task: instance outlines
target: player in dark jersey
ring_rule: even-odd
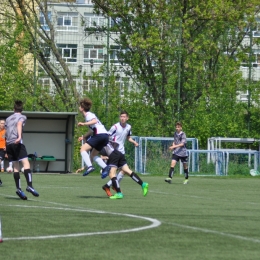
[[[182,130],[182,124],[179,122],[175,123],[176,131],[174,134],[174,140],[172,145],[168,148],[173,151],[172,153],[172,157],[171,166],[169,172],[169,177],[165,179],[165,183],[166,182],[170,184],[172,182],[172,178],[174,173],[174,168],[177,163],[180,159],[183,164],[184,171],[185,175],[185,179],[183,183],[184,184],[188,184],[188,153],[186,147],[187,140],[186,139],[186,135]]]
[[[27,181],[27,185],[26,191],[31,193],[38,198],[39,194],[33,187],[32,184],[32,174],[30,168],[30,162],[29,162],[26,148],[23,143],[22,136],[23,127],[27,119],[25,115],[22,115],[23,105],[22,101],[18,100],[14,102],[14,113],[6,119],[5,125],[6,131],[6,150],[8,157],[8,161],[13,162],[14,174],[14,178],[17,190],[16,193],[22,200],[28,200],[25,194],[21,188],[19,168],[19,162],[22,162],[24,170],[24,175]]]
[[[110,141],[107,146],[104,147],[101,151],[101,155],[104,156],[103,159],[108,159],[107,164],[110,168],[109,176],[112,182],[112,184],[116,191],[116,194],[112,196],[107,195],[112,199],[119,199],[123,198],[123,195],[120,188],[118,178],[117,180],[116,173],[117,169],[120,168],[137,183],[142,187],[143,195],[146,196],[148,192],[148,187],[149,187],[148,183],[142,181],[140,177],[136,174],[128,167],[124,154],[117,150],[118,146],[118,144],[114,142]],[[108,175],[106,172],[102,172],[102,176],[100,177],[104,178]]]

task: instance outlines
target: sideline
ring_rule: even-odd
[[[169,222],[163,222],[161,223],[175,226],[182,228],[189,229],[196,231],[199,231],[205,233],[209,233],[224,236],[242,240],[249,241],[257,243],[260,243],[260,239],[256,239],[242,236],[218,231],[202,228],[191,226],[185,225]]]

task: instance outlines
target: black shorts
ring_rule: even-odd
[[[115,167],[120,168],[124,166],[126,164],[127,164],[125,157],[126,156],[117,150],[114,150],[110,155],[107,164],[108,165],[111,167]]]
[[[91,147],[96,149],[97,151],[101,151],[102,148],[108,144],[109,138],[108,134],[97,134],[92,136],[88,139],[87,139],[86,143],[88,143]]]
[[[20,144],[10,144],[6,146],[6,150],[8,157],[9,162],[18,161],[20,161],[28,157],[27,151],[25,146],[23,144],[19,143]]]
[[[0,160],[4,160],[6,152],[5,150],[1,149],[0,150]]]
[[[172,154],[172,160],[174,160],[178,162],[180,159],[182,163],[188,163],[188,156],[182,157],[179,156],[175,154]]]

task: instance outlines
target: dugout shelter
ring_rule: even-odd
[[[36,161],[31,162],[31,169],[34,173],[36,165],[40,172],[63,173],[68,173],[73,171],[73,159],[74,137],[75,118],[78,113],[76,112],[41,112],[23,111],[22,114],[26,115],[27,119],[23,132],[23,143],[25,144],[28,154],[37,154],[38,158]],[[0,111],[0,118],[5,119],[13,113],[13,111]],[[8,165],[8,162],[5,162],[5,169]]]

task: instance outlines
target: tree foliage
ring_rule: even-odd
[[[243,40],[247,37],[251,27],[255,22],[255,17],[259,12],[259,6],[257,1],[225,1],[219,0],[191,1],[184,0],[180,1],[122,1],[94,0],[96,11],[112,18],[114,26],[106,29],[111,35],[115,34],[115,39],[121,48],[118,54],[123,65],[127,64],[129,69],[127,73],[138,83],[145,96],[149,109],[143,104],[143,111],[153,116],[146,119],[147,123],[155,123],[157,130],[151,132],[163,136],[172,135],[175,120],[181,119],[190,135],[198,136],[205,141],[205,137],[217,135],[230,136],[243,136],[248,135],[245,117],[248,108],[237,101],[237,92],[249,88],[238,69],[248,50],[248,45],[243,45]]]
[[[258,1],[203,0],[198,2],[193,0],[145,0],[141,1],[129,0],[94,0],[95,12],[111,18],[112,26],[97,27],[88,31],[88,33],[103,32],[119,47],[117,53],[121,66],[116,67],[111,63],[105,88],[97,87],[84,94],[93,99],[93,110],[108,129],[118,118],[119,112],[122,108],[129,112],[135,135],[144,136],[173,136],[175,121],[182,120],[188,136],[199,138],[204,147],[208,137],[217,136],[245,137],[249,135],[257,137],[260,123],[258,119],[259,91],[259,83],[244,79],[239,69],[242,61],[250,64],[252,56],[252,46],[258,43],[255,38],[249,46],[248,41],[251,30],[255,25],[255,17],[260,14]],[[51,111],[75,111],[80,94],[74,83],[72,73],[69,66],[62,58],[56,45],[55,22],[48,15],[48,2],[36,0],[25,1],[15,0],[7,0],[8,7],[2,14],[11,23],[1,27],[1,31],[6,44],[1,47],[4,64],[1,68],[1,91],[8,101],[13,99],[19,88],[19,95],[26,93],[29,104],[38,110]],[[42,69],[37,76],[47,75],[55,85],[55,95],[49,95],[48,91],[35,84],[35,74],[18,66],[21,57],[26,55],[36,59]],[[124,87],[124,96],[120,95],[118,85],[115,85],[117,70],[123,70],[126,76],[130,78],[131,88]],[[250,104],[238,102],[237,97],[238,92],[250,90]],[[90,78],[100,81],[106,74],[106,64],[97,71],[93,72]],[[49,48],[57,63],[49,62],[45,55],[43,45]],[[44,18],[49,30],[42,30],[39,18],[39,12]],[[1,102],[3,109],[8,102]],[[90,75],[84,75],[83,79],[88,79]],[[68,6],[75,5],[69,1]],[[6,86],[12,87],[6,91]],[[65,88],[64,81],[68,83]]]

